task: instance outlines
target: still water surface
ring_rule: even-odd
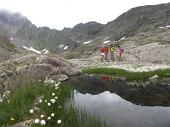
[[[139,95],[137,94],[139,91],[139,88],[132,88],[129,86],[121,85],[118,83],[124,83],[120,81],[104,81],[100,80],[100,78],[96,76],[84,76],[82,77],[74,78],[69,81],[70,85],[71,83],[75,89],[74,92],[72,101],[74,102],[75,106],[83,110],[86,110],[88,114],[89,113],[93,113],[97,116],[102,120],[104,120],[109,127],[170,127],[170,107],[166,106],[156,105],[154,104],[162,104],[158,102],[149,101],[151,99],[146,97],[140,97],[141,99],[141,103],[140,105],[140,100],[137,100],[137,104],[135,104],[136,99],[140,98],[135,96],[146,96],[146,94],[144,95],[140,93]],[[140,91],[146,93],[145,89],[140,90]],[[157,92],[153,93],[157,96]],[[155,96],[152,93],[151,92],[151,96]],[[128,94],[131,94],[131,97],[129,97]],[[163,99],[167,100],[167,98],[162,98],[163,101]],[[151,105],[153,106],[147,106],[147,104]],[[122,99],[126,98],[129,100]],[[146,98],[146,104],[145,102],[145,98]],[[148,103],[148,101],[153,103]],[[159,100],[155,100],[155,101],[159,101],[160,99]],[[128,97],[126,97],[126,93],[127,95]],[[123,98],[121,97],[122,94]],[[119,85],[119,87],[116,86]],[[126,92],[121,92],[124,91]]]

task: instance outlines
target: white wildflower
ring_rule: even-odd
[[[46,104],[49,106],[51,106],[51,103]]]
[[[36,124],[37,124],[41,121],[39,119],[35,119],[34,122]]]
[[[59,86],[60,82],[59,82],[53,86],[55,86],[55,87]]]
[[[41,100],[40,98],[39,103],[42,103],[42,99]]]
[[[53,113],[51,113],[51,117],[54,117],[56,115]]]
[[[42,118],[45,116],[43,115],[39,116]]]
[[[47,103],[47,100],[43,101]]]
[[[49,120],[51,120],[51,117],[46,118]]]
[[[58,99],[57,95],[55,98],[56,99]]]
[[[55,96],[55,93],[52,93],[52,96]]]
[[[55,87],[56,91],[59,87]]]
[[[53,103],[55,103],[56,100],[54,99],[49,100]]]
[[[61,109],[61,106],[58,106],[59,109]]]
[[[57,123],[60,124],[61,124],[61,120],[58,120]]]
[[[43,82],[47,84],[52,84],[57,83],[55,81],[50,78],[49,80],[46,76],[46,80]]]
[[[35,113],[34,112],[33,108],[32,110],[31,108],[29,112],[31,113],[29,114],[31,114]]]
[[[46,123],[46,121],[45,120],[41,120],[40,123],[41,125],[45,125]]]
[[[10,91],[8,90],[5,92],[10,93]]]

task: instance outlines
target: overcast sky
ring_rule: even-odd
[[[32,23],[37,25],[38,26],[47,26],[51,28],[55,28],[59,30],[63,29],[65,27],[72,27],[77,24],[81,22],[81,23],[85,23],[91,21],[96,21],[104,24],[115,19],[119,15],[133,7],[145,5],[151,5],[170,2],[170,0],[0,0],[0,9],[6,9],[15,12],[19,12],[30,20],[32,21]]]

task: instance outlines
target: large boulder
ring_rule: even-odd
[[[51,77],[55,80],[61,81],[66,80],[71,76],[77,74],[82,73],[76,68],[77,66],[63,59],[56,55],[50,54],[47,55],[43,54],[31,54],[19,58],[2,63],[1,62],[0,71],[0,91],[3,92],[9,89],[14,88],[19,84],[23,84],[27,82],[32,82],[36,81],[40,79],[51,78]]]

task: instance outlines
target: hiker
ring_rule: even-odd
[[[103,45],[100,49],[101,61],[103,61],[105,57],[105,53]]]
[[[124,51],[125,50],[118,45],[116,49],[117,57],[119,61],[122,61],[122,54]]]
[[[114,61],[114,54],[115,48],[112,43],[110,46],[110,52],[111,60]]]
[[[104,54],[105,58],[104,56],[105,60],[109,61],[108,60],[108,56],[109,48],[108,47],[104,47],[104,52],[105,56]]]

